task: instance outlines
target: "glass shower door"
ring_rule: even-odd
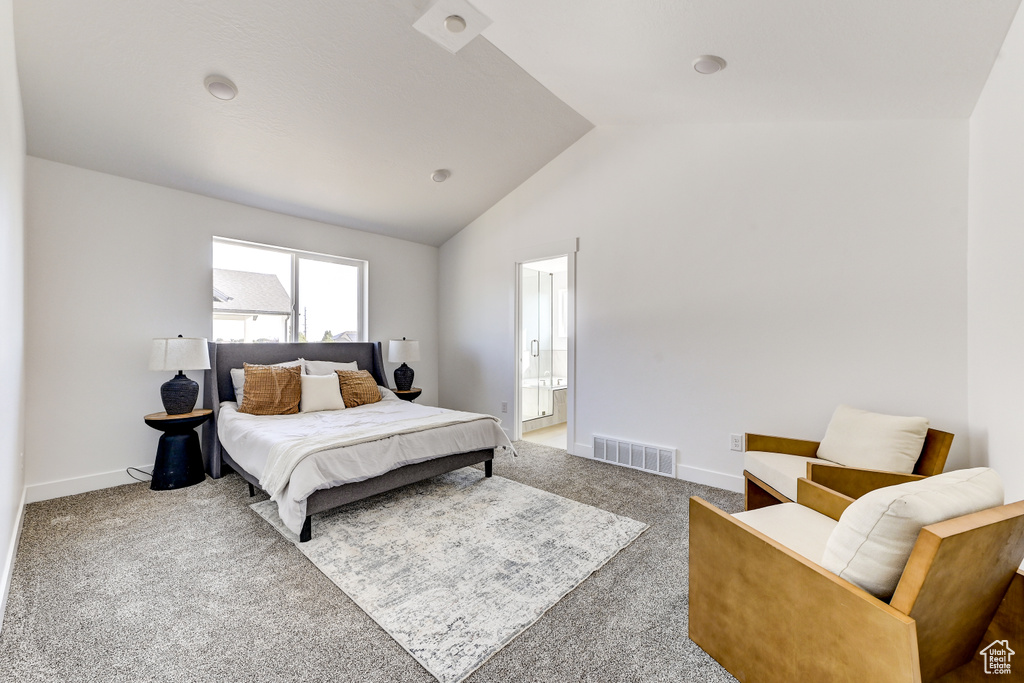
[[[521,373],[521,418],[524,422],[552,414],[553,402],[551,390],[552,344],[552,274],[532,269],[527,264],[522,267],[521,284]]]

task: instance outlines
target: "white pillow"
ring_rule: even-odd
[[[378,385],[378,389],[380,390],[381,398],[382,401],[396,401],[400,400],[394,392],[388,388],[383,386]]]
[[[244,368],[231,368],[230,373],[235,395],[236,403],[241,406],[243,399],[244,377]],[[283,367],[289,367],[302,366],[304,363],[304,359],[300,358],[296,360],[278,363],[272,365]]]
[[[958,470],[903,484],[877,489],[855,500],[842,514],[826,545],[821,566],[887,602],[894,592],[922,527],[1003,504],[1003,488],[998,473],[988,468],[981,467],[965,470]]]
[[[337,370],[355,371],[359,370],[357,362],[337,362],[327,361],[307,360],[305,363],[307,373],[311,375],[328,375],[333,373]]]
[[[344,409],[345,405],[343,400],[338,376],[333,373],[329,375],[304,375],[300,376],[301,384],[301,392],[299,408],[299,412],[310,412],[328,410],[337,410]]]
[[[902,417],[879,414],[840,405],[834,413],[817,451],[818,457],[832,462],[851,467],[912,473],[920,455],[930,422],[924,417]]]

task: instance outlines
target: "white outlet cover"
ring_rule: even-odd
[[[413,25],[415,29],[427,36],[453,54],[457,52],[491,24],[491,20],[465,0],[436,0]],[[445,20],[452,15],[462,17],[466,23],[466,28],[458,32],[451,32],[445,25]]]

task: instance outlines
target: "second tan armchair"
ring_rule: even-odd
[[[953,439],[953,434],[929,428],[924,418],[904,418],[877,414],[839,406],[821,442],[747,433],[745,438],[744,474],[745,482],[745,509],[751,510],[777,504],[796,501],[797,479],[807,477],[854,498],[875,489],[942,473]],[[886,452],[890,448],[897,451],[902,449],[903,456]]]

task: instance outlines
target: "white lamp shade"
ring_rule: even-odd
[[[151,350],[149,366],[150,370],[167,371],[210,369],[208,342],[206,338],[190,338],[176,337],[174,338],[161,338],[153,339]]]
[[[394,363],[403,363],[420,361],[419,342],[415,340],[397,340],[393,339],[389,341],[389,354],[388,361]]]

